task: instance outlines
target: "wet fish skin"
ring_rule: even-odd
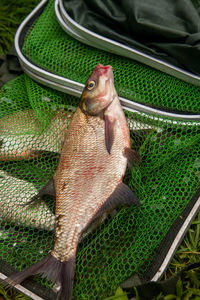
[[[93,73],[88,82],[96,82],[97,87],[92,93],[85,88],[83,92],[82,99],[80,105],[77,109],[66,135],[57,170],[54,178],[57,197],[56,202],[56,214],[58,217],[58,223],[56,233],[56,240],[52,254],[61,261],[66,261],[75,255],[78,241],[82,232],[89,224],[98,211],[122,181],[127,165],[127,159],[124,155],[124,149],[130,148],[130,139],[128,126],[117,95],[114,86],[112,68],[100,66]],[[108,143],[111,150],[107,152],[105,133],[107,125],[108,136],[112,135],[112,141]]]
[[[49,125],[42,133],[40,123],[37,118],[34,110],[22,110],[1,118],[0,119],[0,160],[21,160],[38,157],[43,151],[47,151],[56,152],[60,153],[62,148],[62,143],[64,139],[64,133],[66,129],[71,118],[71,114],[67,112],[62,111],[58,111],[54,112],[52,118],[49,123]]]
[[[57,169],[54,177],[54,181],[56,192],[56,213],[57,221],[54,246],[52,251],[42,260],[28,269],[10,277],[6,281],[10,284],[14,285],[21,282],[27,277],[34,274],[42,273],[49,279],[61,285],[61,287],[58,295],[58,299],[71,300],[73,291],[73,280],[75,268],[75,259],[77,246],[82,232],[86,230],[93,220],[106,211],[112,210],[116,206],[120,204],[139,204],[138,199],[128,187],[122,183],[123,178],[127,165],[126,149],[130,149],[130,139],[128,126],[117,95],[114,85],[112,67],[106,66],[98,65],[88,79],[82,95],[81,102],[74,115],[66,134]]]
[[[22,206],[22,204],[26,204],[27,200],[33,196],[38,191],[33,184],[24,180],[19,179],[15,177],[11,176],[4,171],[0,170],[0,219],[23,226],[28,226],[34,228],[39,228],[47,230],[54,230],[56,221],[55,215],[51,211],[45,202],[40,198],[34,205],[26,207]],[[9,185],[9,193],[7,189]]]

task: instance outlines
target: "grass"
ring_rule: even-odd
[[[187,265],[200,261],[200,211],[197,216],[193,222],[179,247],[167,270],[164,275],[163,279],[167,279],[174,275],[183,268]],[[200,270],[198,269],[188,271],[185,275],[184,280],[179,280],[177,284],[176,293],[175,295],[170,295],[163,297],[162,295],[154,299],[156,300],[162,299],[165,300],[175,299],[180,300],[190,300],[188,299],[200,300]]]
[[[40,1],[38,0],[5,0],[1,0],[0,3],[0,54],[6,54],[7,52],[10,48],[13,42],[15,33],[18,27],[23,20],[32,10]]]
[[[13,42],[15,33],[18,27],[27,14],[39,3],[39,0],[0,0],[0,54],[6,54]],[[176,274],[181,269],[187,265],[195,262],[200,261],[200,213],[199,213],[189,229],[184,239],[175,254],[167,270],[164,275],[163,279],[167,279]],[[163,295],[161,294],[151,300],[200,300],[200,270],[192,270],[187,272],[183,280],[179,280],[177,283],[176,292],[174,295]],[[0,286],[0,300],[28,300],[29,298],[13,289],[5,290]],[[115,295],[114,295],[103,300],[128,300],[127,294],[118,288]],[[195,6],[196,7],[200,7],[200,0],[192,0]],[[136,300],[140,300],[141,299],[136,290]]]
[[[163,280],[168,279],[175,275],[179,271],[187,265],[200,261],[200,211],[197,216],[191,225],[178,249],[175,254],[175,255],[170,264],[163,277]],[[165,295],[161,294],[151,300],[200,300],[200,270],[196,269],[186,272],[183,280],[179,279],[177,283],[176,289],[176,293],[172,295],[173,294]],[[0,286],[0,300],[29,300],[30,298],[13,289],[5,290]],[[128,300],[126,292],[123,292],[121,288],[118,288],[114,296],[105,298],[104,300]],[[147,300],[141,298],[136,290],[136,300]],[[1,299],[1,295],[4,297]]]
[[[29,300],[30,298],[26,296],[14,289],[10,289],[8,290],[2,289],[4,288],[0,286],[0,300]]]

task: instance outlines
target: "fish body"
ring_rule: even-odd
[[[0,118],[0,160],[21,160],[38,157],[42,151],[48,151],[60,153],[62,148],[62,144],[64,139],[64,133],[68,125],[71,115],[70,113],[59,111],[55,112],[52,117],[47,128],[41,132],[41,125],[35,114],[34,110],[21,110],[23,111],[18,111],[10,115]]]
[[[40,198],[34,205],[28,206],[24,205],[34,194],[38,192],[33,183],[11,176],[4,171],[0,170],[0,220],[4,221],[8,221],[15,224],[24,226],[28,226],[34,228],[39,228],[47,230],[54,230],[56,221],[55,215],[52,212],[46,203]],[[9,191],[7,190],[9,186]]]
[[[66,132],[64,142],[56,172],[54,176],[54,182],[56,193],[56,217],[57,221],[54,246],[50,253],[40,262],[26,270],[21,272],[6,280],[11,284],[16,284],[33,274],[43,273],[47,277],[61,286],[57,299],[63,299],[68,300],[72,298],[76,251],[81,234],[86,230],[95,219],[105,212],[112,210],[116,206],[120,204],[139,204],[137,198],[129,188],[122,181],[129,160],[138,160],[137,154],[130,149],[130,139],[128,126],[114,86],[112,66],[103,66],[100,64],[94,70],[92,74],[87,81],[80,103]]]

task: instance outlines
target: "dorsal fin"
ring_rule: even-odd
[[[130,148],[126,147],[124,150],[124,156],[127,158],[128,168],[131,169],[137,164],[141,162],[142,161],[141,157],[138,152]]]

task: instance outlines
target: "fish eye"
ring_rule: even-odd
[[[95,87],[95,81],[89,81],[87,85],[87,87],[90,91],[91,90]]]

